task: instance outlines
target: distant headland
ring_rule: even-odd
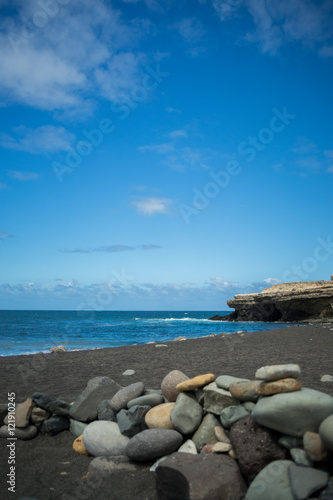
[[[236,309],[232,313],[226,316],[215,316],[209,319],[219,321],[265,321],[272,322],[276,321],[287,322],[333,321],[333,274],[330,281],[320,281],[296,282],[274,285],[265,289],[259,293],[235,295],[233,299],[227,301],[228,307]]]

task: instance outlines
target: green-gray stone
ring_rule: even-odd
[[[84,430],[87,426],[89,424],[82,422],[78,421],[74,419],[70,419],[70,425],[69,429],[72,435],[74,435],[76,438],[82,435]]]
[[[220,418],[221,422],[223,426],[229,428],[236,422],[242,418],[248,416],[249,412],[242,406],[238,405],[239,406],[230,406],[222,410]]]
[[[300,467],[292,463],[288,469],[289,478],[292,492],[296,500],[304,500],[310,497],[311,494],[325,487],[328,481],[329,477],[328,473],[323,471],[314,469],[309,467]]]
[[[322,422],[319,428],[319,434],[323,442],[326,447],[333,451],[333,415],[330,415]]]
[[[291,490],[288,471],[289,467],[294,463],[288,460],[280,460],[269,463],[270,464],[260,471],[251,484],[246,494],[245,500],[295,500]]]
[[[192,439],[196,446],[198,451],[200,452],[204,445],[209,444],[215,444],[217,441],[215,434],[214,429],[217,426],[221,427],[220,423],[214,415],[208,413],[203,419],[199,427],[193,436]]]
[[[317,432],[322,421],[327,417],[333,413],[333,397],[322,392],[307,388],[303,388],[299,391],[288,393],[283,393],[261,398],[257,403],[255,408],[252,413],[254,420],[260,424],[269,428],[291,436],[301,437],[307,431]]]
[[[292,458],[296,464],[297,465],[305,467],[311,467],[313,466],[313,462],[308,456],[304,449],[297,448],[291,448],[290,450],[290,454]]]
[[[301,436],[300,438],[289,436],[283,436],[278,439],[278,444],[283,447],[289,450],[292,448],[302,448],[303,446],[303,439]]]
[[[249,381],[249,379],[240,378],[228,375],[222,375],[218,377],[217,377],[215,381],[218,387],[223,388],[221,389],[229,390],[230,385],[235,382],[245,381]]]
[[[233,405],[237,405],[241,403],[238,400],[234,398],[230,392],[225,390],[218,387],[214,381],[204,387],[203,391],[204,393],[204,410],[208,412],[220,415],[222,410],[227,407]]]
[[[177,397],[175,404],[170,414],[170,418],[173,425],[175,429],[183,434],[188,434],[192,433],[197,430],[202,420],[203,411],[201,406],[193,393],[181,393]]]
[[[164,403],[164,398],[162,395],[158,394],[147,394],[134,399],[133,399],[127,403],[127,408],[129,409],[134,406],[148,406],[153,407]]]

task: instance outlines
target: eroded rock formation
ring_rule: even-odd
[[[283,321],[288,322],[329,321],[333,321],[333,274],[330,281],[321,281],[297,282],[275,285],[265,289],[261,293],[235,295],[234,299],[227,301],[228,306],[236,310],[227,316],[216,317],[210,318],[215,320],[242,321]]]

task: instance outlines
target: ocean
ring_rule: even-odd
[[[50,348],[59,345],[64,345],[68,351],[77,350],[83,350],[139,344],[143,344],[151,341],[158,342],[170,341],[179,336],[190,338],[202,337],[206,335],[223,333],[230,334],[237,331],[258,331],[289,326],[284,323],[244,322],[218,322],[207,319],[216,314],[216,311],[76,311],[8,311],[0,310],[0,356],[24,355],[40,352],[50,352]],[[220,315],[227,314],[220,311]]]

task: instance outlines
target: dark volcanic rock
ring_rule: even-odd
[[[110,421],[115,422],[117,421],[116,412],[111,408],[111,404],[109,400],[103,400],[98,403],[97,408],[97,416],[98,420],[106,420]]]
[[[240,500],[245,497],[246,486],[235,461],[227,455],[208,454],[194,455],[186,453],[173,453],[160,464],[156,470],[156,487],[159,500]]]
[[[145,422],[145,416],[147,412],[152,408],[146,405],[144,406],[136,405],[127,410],[121,410],[117,415],[117,421],[119,426],[120,432],[124,435],[128,437],[132,437],[142,431],[147,429],[147,426]]]
[[[70,422],[68,418],[59,415],[55,415],[49,419],[44,421],[39,428],[40,432],[44,434],[48,434],[52,436],[53,436],[65,430],[69,430]]]
[[[240,469],[242,473],[247,479],[249,485],[256,475],[267,465],[272,461],[285,459],[287,456],[287,452],[280,448],[272,434],[269,430],[256,423],[250,415],[238,421],[231,427],[230,436],[231,443],[237,457]]]
[[[72,405],[62,400],[60,400],[52,396],[38,392],[35,392],[32,397],[33,402],[38,406],[55,414],[65,416],[69,415],[70,409]]]

